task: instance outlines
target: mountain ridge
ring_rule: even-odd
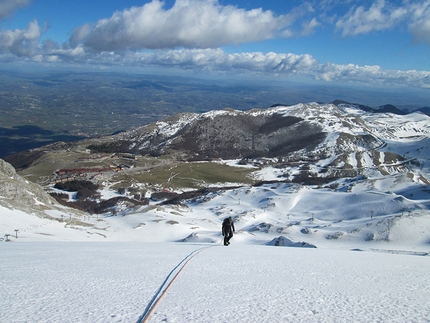
[[[278,164],[287,163],[301,163],[306,164],[319,162],[320,170],[324,169],[324,174],[319,173],[320,177],[340,177],[339,172],[350,172],[351,176],[364,175],[366,168],[376,168],[386,165],[403,168],[415,156],[404,156],[387,146],[388,140],[415,141],[428,137],[430,130],[427,117],[416,114],[397,114],[390,112],[367,112],[354,104],[337,102],[339,105],[313,103],[271,107],[267,109],[255,109],[247,111],[240,111],[229,109],[212,111],[204,113],[182,113],[138,128],[113,135],[70,143],[57,143],[4,159],[19,169],[25,169],[44,157],[45,153],[66,150],[71,150],[80,145],[92,155],[103,154],[131,154],[135,156],[149,156],[156,157],[169,156],[179,161],[215,161],[219,159],[241,159],[242,163],[253,162],[265,159],[264,163]],[[410,137],[398,135],[403,132],[412,133]]]

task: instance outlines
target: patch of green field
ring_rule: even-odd
[[[121,182],[115,186],[130,186],[135,183],[140,183],[147,187],[156,186],[175,189],[186,188],[192,188],[196,189],[206,187],[210,185],[218,185],[222,186],[226,183],[235,183],[250,184],[255,183],[250,174],[255,170],[245,168],[235,167],[220,164],[211,162],[203,163],[179,163],[175,165],[163,165],[146,171],[133,173],[128,172],[124,173],[119,173],[113,176],[112,182]]]
[[[54,151],[48,152],[40,158],[40,160],[36,161],[34,165],[19,172],[19,174],[29,180],[44,185],[54,178],[55,172],[63,168],[89,168],[96,167],[101,168],[113,166],[114,164],[110,158],[102,159],[95,161],[86,161],[78,162],[77,160],[85,155],[79,152],[71,151],[65,151],[58,150]]]

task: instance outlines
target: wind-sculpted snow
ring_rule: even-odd
[[[416,248],[424,248],[430,240],[430,215],[428,211],[430,207],[430,194],[426,187],[415,183],[406,176],[398,176],[385,179],[365,180],[354,184],[348,193],[341,188],[337,191],[310,188],[295,184],[272,183],[256,187],[246,187],[220,191],[214,190],[203,196],[185,200],[179,205],[158,205],[154,204],[137,209],[121,211],[122,216],[93,216],[83,217],[73,213],[51,212],[49,219],[35,221],[36,217],[30,214],[18,213],[2,208],[0,219],[3,229],[12,234],[14,229],[20,229],[20,238],[15,241],[52,240],[93,240],[116,241],[120,240],[135,241],[160,241],[211,242],[220,241],[220,225],[223,218],[231,215],[234,219],[237,232],[234,239],[236,243],[266,244],[283,235],[294,243],[303,241],[319,247],[326,246],[329,241],[354,245],[372,241],[376,243],[395,241]]]
[[[421,265],[427,268],[429,263],[425,257],[409,257],[410,264],[400,254],[395,258],[389,254],[371,253],[333,250],[260,247],[254,246],[250,249],[231,246],[226,251],[223,247],[208,249],[193,261],[160,305],[149,322],[172,321],[195,322],[363,322],[426,321],[426,308],[429,291],[424,282],[426,274]]]
[[[427,115],[419,113],[414,113],[401,116],[393,114],[386,113],[382,114],[367,114],[363,117],[368,125],[377,133],[379,137],[385,140],[390,140],[403,142],[412,141],[418,141],[429,137],[430,133],[430,125],[429,118]]]
[[[211,189],[174,204],[151,202],[148,206],[122,210],[115,216],[82,214],[53,204],[42,213],[31,202],[21,211],[3,202],[7,200],[4,187],[0,203],[0,225],[2,236],[0,259],[0,288],[4,293],[0,321],[121,322],[136,322],[173,271],[190,254],[203,247],[209,247],[190,260],[148,317],[148,322],[172,321],[185,322],[242,322],[265,321],[269,322],[384,321],[424,322],[428,316],[428,300],[430,293],[427,282],[430,250],[430,192],[424,180],[429,171],[421,167],[421,173],[384,175],[375,171],[375,177],[338,179],[331,188],[278,182],[232,188]],[[46,194],[17,175],[9,164],[2,163],[0,175],[9,191],[48,201]],[[236,231],[229,247],[221,246],[221,221],[229,215],[234,219]],[[427,156],[429,151],[408,142],[409,154]],[[270,179],[279,169],[268,167],[259,172],[266,180]]]

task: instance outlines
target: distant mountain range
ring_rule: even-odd
[[[167,156],[179,161],[204,161],[240,159],[243,164],[264,160],[265,164],[277,165],[281,169],[293,164],[318,165],[312,176],[323,178],[335,178],[368,173],[370,169],[384,169],[389,172],[407,168],[409,164],[417,162],[418,154],[411,149],[406,153],[398,147],[406,147],[420,141],[427,140],[430,133],[429,117],[419,113],[407,114],[389,105],[374,109],[362,105],[352,104],[342,101],[337,101],[331,104],[322,104],[314,103],[285,106],[277,105],[267,109],[255,109],[248,111],[240,111],[229,109],[220,110],[203,113],[183,113],[131,130],[108,136],[68,143],[58,143],[7,157],[5,160],[21,170],[36,164],[50,162],[46,158],[47,154],[54,155],[65,150],[79,151],[85,149],[83,155],[130,154],[138,156]],[[73,164],[74,160],[65,160],[63,156],[62,163]],[[311,176],[310,170],[302,170],[307,176]],[[391,144],[395,140],[399,144]]]
[[[137,239],[151,238],[153,230],[167,230],[180,241],[217,241],[220,219],[232,215],[241,229],[242,237],[269,242],[279,240],[281,234],[293,243],[302,241],[316,246],[327,240],[387,241],[403,238],[403,227],[413,228],[407,239],[419,237],[419,244],[425,243],[430,206],[430,117],[422,113],[402,113],[390,106],[372,109],[342,101],[329,104],[310,103],[241,111],[228,109],[199,113],[182,113],[141,127],[111,135],[70,142],[59,142],[9,156],[0,162],[0,214],[2,228],[29,227],[35,217],[66,224],[44,234],[50,237],[75,229],[82,238],[115,239],[117,232],[128,232]],[[90,214],[99,214],[100,218],[90,218]],[[175,231],[176,224],[183,229]]]

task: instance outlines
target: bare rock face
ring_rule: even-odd
[[[0,160],[0,204],[7,206],[9,208],[16,208],[18,209],[35,207],[39,209],[46,207],[50,207],[56,202],[45,192],[41,186],[26,180],[17,174],[13,166],[1,159]]]
[[[2,180],[7,177],[12,178],[18,177],[17,176],[17,175],[13,166],[1,159],[0,160],[0,175],[2,179]]]

